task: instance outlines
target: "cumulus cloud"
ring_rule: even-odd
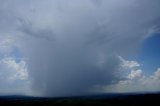
[[[130,74],[128,76],[129,79],[134,79],[142,76],[142,70],[138,69],[139,70],[132,70]]]
[[[9,78],[9,79],[14,80],[18,79],[23,80],[24,80],[28,78],[27,68],[26,67],[26,63],[24,61],[20,61],[18,64],[13,58],[5,58],[1,60],[1,63],[5,65],[10,69],[12,70],[10,71],[14,70],[16,72],[12,72],[13,75],[10,77]]]
[[[96,0],[68,0],[70,1],[62,0],[20,0],[16,0],[12,1],[8,0],[1,0],[0,6],[1,18],[0,27],[6,26],[0,32],[2,37],[2,33],[6,34],[14,38],[16,46],[23,55],[24,56],[24,60],[28,67],[28,75],[30,78],[32,85],[31,87],[35,94],[35,95],[48,96],[64,96],[85,94],[95,85],[108,85],[117,83],[122,79],[121,74],[121,61],[116,55],[127,55],[136,50],[144,39],[150,36],[151,28],[153,33],[157,29],[160,15],[158,10],[160,9],[159,2],[158,0],[153,1],[149,0],[108,0],[104,0],[100,1]],[[140,66],[136,61],[124,61],[124,67],[128,67],[131,68]],[[130,77],[133,78],[138,76],[141,74],[140,70],[136,70],[131,73]]]
[[[120,56],[118,56],[122,63],[121,63],[123,68],[128,68],[126,69],[130,68],[128,69],[138,67],[141,65],[136,61],[129,61],[124,59]]]
[[[13,58],[4,58],[0,60],[0,71],[1,69],[0,74],[0,91],[1,95],[4,94],[23,94],[28,93],[29,95],[29,83],[27,70],[26,63],[22,60],[18,62]]]
[[[154,92],[159,91],[160,85],[160,76],[159,78],[160,71],[158,67],[157,71],[156,69],[153,74],[148,76],[145,75],[145,70],[142,71],[140,68],[141,67],[137,67],[136,71],[132,66],[128,71],[129,71],[128,75],[126,75],[126,78],[122,80],[119,80],[119,82],[114,84],[99,86],[101,85],[95,86],[93,87],[93,91],[96,90],[94,91],[101,92],[116,92],[120,93],[131,92]],[[127,62],[132,62],[128,60],[126,60],[121,57],[121,61],[123,59],[121,66],[125,69],[123,66],[125,60]],[[139,64],[139,63],[135,61],[135,62]]]
[[[157,77],[157,79],[160,78],[160,69],[159,67],[155,73],[155,77]]]
[[[0,95],[20,94],[30,94],[29,88],[29,84],[28,71],[26,63],[21,57],[20,52],[19,54],[18,48],[15,42],[15,40],[13,36],[10,36],[6,33],[1,33],[0,38],[0,86]]]

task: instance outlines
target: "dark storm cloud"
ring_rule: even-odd
[[[144,39],[148,33],[155,25],[153,22],[160,17],[159,13],[159,1],[143,0],[140,1],[136,0],[104,0],[100,1],[92,0],[68,0],[70,1],[62,0],[50,0],[42,1],[44,0],[25,1],[25,4],[17,0],[13,4],[11,14],[12,12],[16,18],[17,16],[15,27],[18,29],[14,30],[19,38],[15,38],[20,46],[20,50],[26,59],[27,65],[28,63],[29,76],[32,82],[32,88],[37,95],[46,96],[64,96],[85,94],[88,93],[91,88],[96,85],[105,85],[118,82],[117,80],[121,79],[120,66],[120,61],[117,55],[125,55],[130,53],[135,50]],[[6,11],[9,11],[10,5],[6,5],[7,7]],[[11,1],[5,0],[10,4]]]

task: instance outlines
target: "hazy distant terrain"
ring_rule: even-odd
[[[160,93],[156,93],[152,94],[108,94],[102,95],[84,96],[70,97],[52,98],[42,98],[36,97],[18,96],[1,96],[0,99],[0,106],[10,105],[11,106],[58,106],[56,105],[65,106],[131,106],[144,105],[159,106],[160,104]]]

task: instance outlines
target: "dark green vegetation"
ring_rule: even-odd
[[[33,97],[15,96],[1,96],[0,99],[0,106],[7,106],[5,105],[14,106],[134,106],[141,105],[141,106],[145,105],[156,106],[160,106],[160,94],[105,94],[107,95],[86,96],[72,97],[54,98],[41,98]]]

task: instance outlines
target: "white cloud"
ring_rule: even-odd
[[[150,91],[159,91],[160,87],[160,68],[157,69],[152,75],[146,76],[144,72],[145,72],[140,69],[140,64],[138,62],[134,61],[134,62],[139,65],[135,65],[135,67],[127,67],[129,68],[128,72],[129,71],[128,75],[126,75],[126,77],[122,80],[121,80],[117,83],[112,84],[108,85],[101,85],[103,86],[99,85],[98,87],[96,86],[93,87],[94,91],[101,92],[138,92],[143,91],[141,92]],[[127,61],[127,63],[132,63],[131,61],[123,59],[124,58],[120,57],[122,63],[122,69],[125,68],[123,64]],[[136,70],[135,68],[136,66]]]
[[[20,49],[17,47],[17,43],[15,42],[15,38],[11,36],[4,34],[4,36],[0,36],[0,70],[1,68],[0,75],[2,76],[2,74],[7,76],[3,76],[4,77],[6,78],[4,79],[20,80],[24,80],[28,78],[27,66],[25,61],[21,59],[19,55],[20,54],[19,52],[21,51],[14,51],[15,48]]]
[[[14,58],[10,57],[6,57],[0,60],[0,86],[1,84],[0,89],[0,94],[17,94],[15,93],[20,94],[18,93],[22,94],[26,94],[24,93],[30,94],[30,82],[28,78],[27,66],[26,65],[25,61],[21,60],[18,63]]]
[[[158,68],[156,72],[155,71],[154,76],[158,78],[159,80],[160,78],[160,68]]]
[[[118,56],[121,62],[122,66],[122,67],[127,68],[132,68],[139,67],[141,65],[136,61],[130,61],[126,60],[120,56]]]
[[[26,63],[21,56],[21,54],[18,47],[17,43],[15,41],[15,37],[10,35],[6,33],[1,33],[0,31],[0,95],[4,94],[25,94],[29,95],[31,94],[30,85],[30,80],[29,80],[27,64]]]
[[[26,65],[25,61],[21,60],[20,62],[16,62],[16,60],[12,58],[4,58],[6,59],[2,59],[1,62],[2,64],[6,66],[6,67],[10,69],[10,71],[13,71],[10,73],[13,73],[9,78],[13,80],[24,80],[28,78],[28,74]]]
[[[142,70],[138,69],[139,70],[132,70],[130,74],[128,76],[129,79],[141,78],[142,76]]]

